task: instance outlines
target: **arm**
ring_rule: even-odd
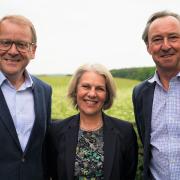
[[[142,135],[142,130],[141,132],[142,127],[141,129],[142,124],[141,126],[138,116],[138,110],[137,103],[140,104],[136,101],[138,101],[136,97],[137,97],[137,91],[138,91],[136,87],[133,89],[132,98],[133,106],[134,110],[134,114],[136,123],[139,136],[141,140],[141,142],[143,142]]]
[[[47,116],[46,121],[46,129],[45,138],[44,142],[43,153],[42,153],[44,157],[43,156],[43,160],[45,176],[47,179],[48,180],[53,180],[50,177],[50,167],[51,167],[49,163],[50,154],[49,149],[48,149],[50,145],[49,142],[48,137],[49,139],[48,135],[49,137],[48,133],[51,122],[51,104],[52,98],[51,100],[52,94],[52,88],[48,86],[46,86],[48,87],[43,89],[45,89],[44,93],[45,91],[46,107],[46,112]]]
[[[126,175],[125,179],[128,180],[134,180],[136,175],[137,164],[138,160],[138,152],[137,137],[132,125],[131,124],[131,128],[129,133],[126,139],[126,145],[127,149],[126,147],[125,163],[125,169]]]
[[[58,180],[57,169],[57,159],[58,153],[56,147],[56,135],[54,134],[53,125],[53,121],[50,125],[49,129],[48,127],[47,140],[47,154],[48,170],[48,174],[51,179],[49,180]]]

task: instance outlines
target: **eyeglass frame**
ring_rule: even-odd
[[[1,44],[0,46],[0,50],[5,51],[9,51],[7,50],[11,49],[12,45],[14,44],[16,47],[17,51],[25,53],[30,51],[30,47],[33,45],[35,45],[35,43],[33,42],[29,42],[18,40],[3,39],[0,39],[0,45],[2,41],[3,42],[6,42],[11,43],[9,47],[6,49],[6,47],[3,49],[1,49]],[[18,43],[26,43],[24,45],[28,46],[27,47],[27,49],[24,49],[24,50],[19,47]]]

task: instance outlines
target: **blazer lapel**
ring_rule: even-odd
[[[0,100],[1,98],[0,103],[0,116],[3,123],[14,140],[17,145],[21,151],[22,151],[18,138],[16,130],[14,125],[13,120],[12,118],[6,102],[3,94],[1,88],[0,90]]]
[[[145,134],[144,135],[144,152],[147,152],[145,153],[144,154],[144,170],[143,174],[144,174],[146,178],[147,173],[150,159],[149,154],[150,156],[149,150],[150,152],[150,141],[151,125],[152,109],[154,93],[155,86],[156,82],[152,83],[147,82],[145,87],[143,91],[142,92],[142,105],[143,109],[142,110],[144,114],[143,116],[144,118],[144,130],[143,130]]]
[[[103,131],[104,129],[104,179],[107,180],[109,179],[113,163],[113,162],[115,151],[116,138],[116,134],[114,132],[114,127],[113,127],[111,122],[109,120],[108,115],[107,117],[104,113],[103,115],[104,119],[104,126]]]
[[[76,148],[78,140],[79,123],[79,113],[78,115],[74,117],[69,125],[66,135],[65,140],[66,141],[65,144],[65,155],[66,167],[68,180],[73,180],[74,166],[76,152]]]
[[[143,98],[142,96],[143,102],[143,109],[145,120],[145,125],[146,129],[145,134],[145,140],[146,144],[148,142],[149,144],[150,140],[150,137],[151,123],[152,110],[153,100],[154,95],[155,83],[148,83],[143,92]]]

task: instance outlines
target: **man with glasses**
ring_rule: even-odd
[[[45,148],[46,144],[45,140],[46,134],[46,130],[50,121],[51,105],[51,87],[28,73],[26,67],[29,63],[31,59],[34,59],[35,55],[37,39],[35,30],[33,25],[26,17],[15,15],[6,16],[0,20],[0,179],[5,180],[47,180],[46,167],[47,169],[45,155],[46,150]]]

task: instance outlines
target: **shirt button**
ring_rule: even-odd
[[[21,160],[24,164],[25,161],[25,158],[23,156]]]

